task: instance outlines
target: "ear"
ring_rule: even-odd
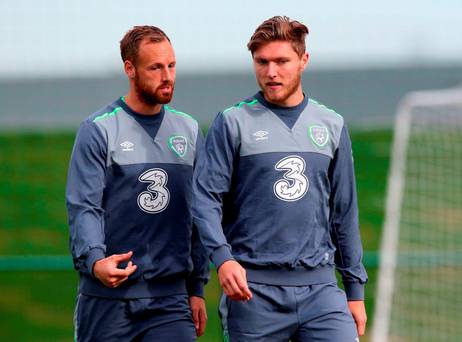
[[[126,74],[129,79],[131,79],[135,78],[136,74],[136,69],[132,62],[128,60],[127,59],[124,63],[124,69]]]
[[[301,62],[300,65],[302,72],[305,69],[308,63],[309,58],[309,54],[308,53],[304,53],[301,58]]]

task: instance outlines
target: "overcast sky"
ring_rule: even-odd
[[[0,2],[1,49],[0,78],[21,77],[82,76],[122,72],[122,65],[119,55],[119,40],[132,25],[149,24],[159,26],[170,36],[176,52],[179,72],[209,72],[251,68],[251,60],[245,44],[257,26],[264,20],[274,15],[287,15],[304,23],[309,27],[310,33],[307,39],[307,46],[311,56],[310,66],[315,68],[405,65],[429,63],[447,64],[462,63],[462,0],[399,0],[377,1],[363,0],[349,1],[317,1],[273,0],[259,1],[245,0],[221,1],[139,0],[135,1],[105,0],[32,1],[23,0],[5,1]]]

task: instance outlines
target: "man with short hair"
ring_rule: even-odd
[[[136,26],[127,33],[120,42],[121,53],[129,83],[128,93],[87,118],[80,126],[70,161],[66,194],[70,228],[70,247],[75,267],[80,275],[79,291],[75,312],[75,333],[77,341],[193,341],[204,332],[207,318],[202,290],[208,278],[208,261],[193,225],[191,212],[192,176],[196,158],[202,148],[203,140],[198,124],[191,116],[168,107],[174,92],[176,60],[170,40],[161,29],[151,26]]]
[[[307,26],[286,17],[277,16],[263,22],[256,30],[248,44],[253,58],[256,79],[262,91],[217,115],[208,133],[205,150],[199,161],[194,179],[195,193],[193,216],[207,253],[217,268],[219,281],[226,295],[221,298],[220,311],[225,336],[231,341],[293,342],[310,341],[355,341],[364,333],[366,318],[364,306],[364,286],[367,276],[361,261],[362,251],[358,224],[355,181],[350,139],[343,119],[339,114],[309,98],[302,90],[301,77],[308,61],[308,55],[305,51],[305,37],[308,33]],[[342,276],[346,294],[337,287],[334,264]]]

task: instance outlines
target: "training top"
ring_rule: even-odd
[[[121,98],[88,117],[81,125],[78,131],[69,166],[66,193],[70,230],[70,248],[74,264],[80,275],[79,292],[88,295],[111,298],[146,298],[186,293],[203,297],[203,288],[208,279],[208,261],[196,230],[193,226],[191,212],[193,171],[197,157],[203,148],[203,139],[197,122],[190,116],[164,105],[158,115],[148,116],[135,113]],[[128,279],[116,288],[106,288],[92,273],[94,262],[110,255],[125,253],[133,250],[132,261],[138,268]]]
[[[268,103],[260,92],[240,103],[219,113],[210,127],[205,144],[205,152],[200,156],[194,178],[194,190],[193,215],[203,244],[208,255],[217,268],[225,261],[235,259],[246,269],[248,281],[267,284],[297,286],[336,282],[334,264],[342,276],[348,300],[363,300],[367,275],[362,263],[362,246],[359,233],[357,200],[351,144],[347,129],[340,115],[311,99],[305,99],[300,106],[285,108]],[[295,122],[287,119],[289,112],[298,117]]]

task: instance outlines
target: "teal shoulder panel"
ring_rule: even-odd
[[[197,122],[197,121],[194,117],[187,113],[179,111],[167,105],[164,105],[165,110],[166,110],[174,114],[188,118],[189,118]]]
[[[108,167],[112,165],[125,165],[155,163],[184,164],[192,166],[194,162],[196,150],[196,144],[198,125],[196,121],[177,114],[167,110],[154,140],[146,131],[145,128],[130,115],[123,110],[117,110],[114,108],[112,116],[107,115],[103,117],[104,113],[95,117],[101,116],[101,118],[93,122],[101,131],[107,142],[108,150],[106,164]],[[169,145],[176,137],[176,149],[172,149]]]
[[[224,114],[234,109],[238,109],[243,107],[245,105],[251,107],[258,103],[258,100],[256,99],[251,99],[247,101],[243,101],[235,105],[225,109],[222,113]]]
[[[342,115],[341,115],[335,111],[335,110],[328,107],[311,98],[309,98],[309,102],[313,103],[319,106],[319,107],[324,109],[338,116],[343,119]]]
[[[120,107],[115,107],[111,112],[107,112],[102,114],[95,117],[92,121],[95,122],[105,119],[109,117],[115,116],[122,108]]]
[[[249,107],[248,103],[253,101],[244,101],[243,105],[233,107],[224,118],[230,132],[231,136],[238,137],[239,141],[236,145],[240,146],[239,154],[245,156],[275,152],[310,152],[322,154],[332,158],[339,143],[340,135],[344,122],[343,117],[325,106],[314,101],[310,101],[297,120],[294,126],[290,128],[273,112],[262,104],[255,102]]]

